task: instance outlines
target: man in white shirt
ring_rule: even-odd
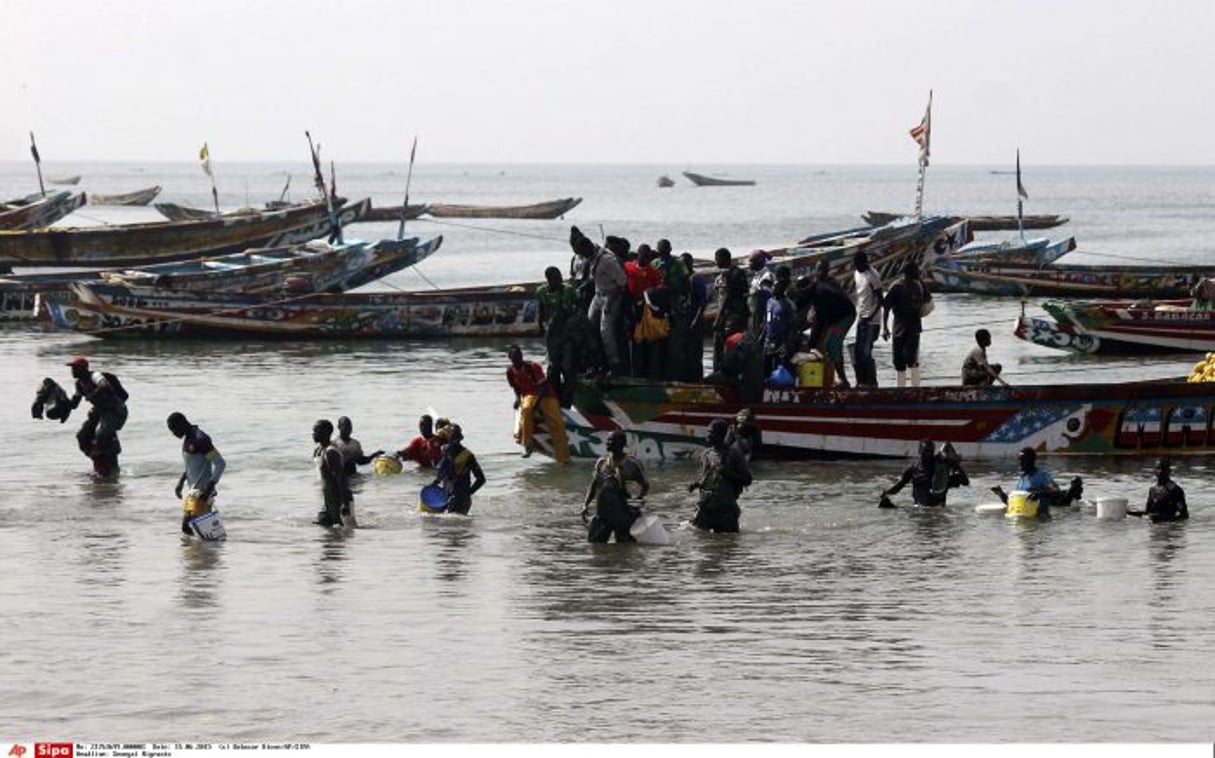
[[[877,387],[876,365],[873,356],[873,348],[879,336],[881,327],[881,309],[883,294],[881,278],[877,271],[870,266],[867,255],[864,251],[858,251],[854,258],[854,282],[857,299],[856,304],[857,315],[854,357],[854,366],[857,377],[857,386]]]

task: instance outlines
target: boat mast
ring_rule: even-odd
[[[922,220],[922,207],[925,173],[929,162],[930,144],[931,118],[932,90],[930,90],[928,105],[924,116],[920,124],[910,130],[910,134],[920,147],[915,216],[917,221]]]
[[[1026,239],[1023,226],[1023,199],[1028,199],[1027,193],[1022,185],[1019,155],[1019,147],[1016,154],[1016,178],[1018,198],[1017,200],[1018,220],[1018,230],[1020,238],[1023,244],[1026,243]]]

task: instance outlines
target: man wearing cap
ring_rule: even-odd
[[[717,418],[710,423],[707,434],[708,447],[701,453],[701,479],[688,485],[688,492],[700,491],[697,510],[692,523],[696,528],[719,533],[738,533],[740,512],[738,497],[752,481],[752,475],[745,457],[739,447],[726,444],[729,426],[725,419]]]
[[[642,500],[648,492],[650,486],[641,463],[626,453],[626,434],[618,429],[609,434],[606,445],[607,453],[596,462],[595,471],[587,492],[581,514],[585,523],[588,519],[591,501],[596,501],[596,514],[588,520],[588,541],[594,543],[607,543],[614,534],[617,543],[635,542],[630,532],[631,526],[640,513],[640,509],[628,504],[629,493],[627,487],[627,482],[635,482],[639,487],[637,499]]]
[[[167,426],[171,433],[182,441],[182,453],[184,468],[174,490],[176,497],[183,498],[183,487],[188,485],[190,491],[183,500],[183,516],[181,527],[183,534],[194,535],[189,521],[212,510],[216,486],[226,467],[225,459],[215,447],[210,437],[196,425],[191,424],[183,413],[175,411],[167,417]]]
[[[82,452],[93,460],[95,474],[101,476],[109,476],[118,473],[118,455],[122,450],[116,433],[124,426],[128,416],[127,402],[128,394],[116,376],[108,372],[90,371],[90,364],[86,358],[78,356],[67,362],[75,382],[75,392],[70,402],[72,409],[78,407],[82,399],[87,399],[92,406],[86,419],[77,434],[78,444]]]

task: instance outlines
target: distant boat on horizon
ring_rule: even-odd
[[[684,170],[683,175],[694,184],[697,186],[752,186],[757,183],[753,180],[729,179],[725,178],[712,177]]]
[[[675,182],[669,177],[665,175],[659,176],[656,183],[659,188],[669,188],[674,186]]]

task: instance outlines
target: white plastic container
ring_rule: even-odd
[[[1127,498],[1109,497],[1107,498],[1098,498],[1096,502],[1096,514],[1098,518],[1115,520],[1125,518],[1127,514],[1127,506],[1128,502]]]
[[[669,534],[665,529],[657,516],[652,514],[641,514],[633,523],[630,529],[631,536],[638,542],[642,544],[665,545],[669,544]]]
[[[221,541],[226,539],[226,531],[221,521],[218,511],[213,510],[191,520],[190,524],[199,538],[205,541]]]

